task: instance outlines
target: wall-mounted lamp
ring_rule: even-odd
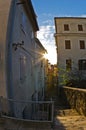
[[[22,43],[13,43],[12,46],[13,46],[15,51],[16,51],[18,47],[22,47],[24,45],[24,41],[20,42]]]

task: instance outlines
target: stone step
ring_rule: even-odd
[[[78,114],[76,111],[77,110],[71,109],[64,109],[62,110],[57,108],[56,110],[57,114],[55,116],[55,130],[57,130],[57,128],[60,130],[74,130],[72,129],[77,130],[86,130],[86,117]]]
[[[68,116],[66,115],[71,116],[78,116],[79,115],[76,111],[75,109],[56,109],[55,111],[55,115],[62,116]]]
[[[72,129],[77,130],[86,130],[86,117],[82,116],[67,116],[63,117],[57,116],[55,122],[55,127],[60,128],[58,127],[62,127],[66,130],[74,130]],[[63,130],[62,128],[61,130]]]

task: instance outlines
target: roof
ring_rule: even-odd
[[[54,17],[54,19],[86,19],[86,17]]]
[[[36,43],[46,52],[48,51],[43,47],[43,46],[39,40],[38,38],[35,38]]]
[[[22,5],[25,7],[25,11],[26,10],[31,22],[33,25],[33,27],[35,31],[39,30],[38,24],[37,21],[37,17],[34,10],[31,0],[20,0],[25,3]]]

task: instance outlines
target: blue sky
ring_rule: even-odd
[[[38,33],[38,38],[39,38],[41,42],[48,51],[49,55],[48,57],[51,63],[54,64],[56,61],[56,51],[54,35],[55,31],[54,21],[54,17],[75,17],[73,16],[78,17],[86,17],[86,0],[32,0],[32,3],[37,16],[37,19],[40,31]]]

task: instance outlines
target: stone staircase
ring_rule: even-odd
[[[86,130],[86,117],[82,115],[80,115],[76,112],[77,111],[73,109],[69,109],[64,106],[63,107],[61,106],[56,106],[55,109],[55,120],[54,124],[55,122],[54,126],[54,130]]]
[[[55,116],[54,125],[55,126],[51,127],[51,124],[44,123],[40,124],[42,123],[34,123],[21,121],[9,119],[3,118],[4,119],[0,119],[0,130],[86,130],[86,117],[83,116],[78,114],[75,110],[71,109],[58,109],[58,108],[54,111],[56,112]]]

